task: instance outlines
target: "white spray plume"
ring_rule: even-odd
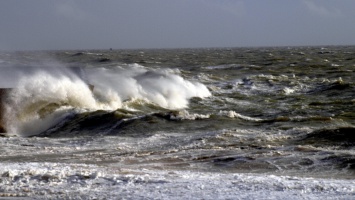
[[[39,69],[24,76],[19,80],[14,90],[9,95],[5,107],[5,124],[8,132],[13,134],[27,136],[37,134],[48,129],[62,120],[73,110],[96,110],[100,109],[111,110],[121,108],[122,101],[130,99],[143,99],[169,109],[179,109],[188,107],[188,99],[192,97],[199,97],[203,98],[212,95],[209,91],[203,84],[186,80],[171,70],[164,69],[160,70],[149,70],[142,66],[135,64],[133,65],[121,66],[109,68],[91,68],[86,70],[86,77],[90,84],[94,85],[93,93],[90,89],[87,82],[71,70],[64,68]]]
[[[97,68],[88,70],[88,78],[93,85],[95,85],[95,94],[100,94],[100,96],[105,96],[105,94],[124,100],[135,98],[142,98],[159,105],[159,106],[170,109],[177,109],[186,108],[188,105],[188,99],[194,97],[199,97],[204,98],[210,96],[211,94],[207,88],[203,84],[186,80],[177,74],[174,74],[172,70],[167,69],[149,70],[138,64],[135,64],[124,67],[119,67],[107,69],[103,68]],[[106,97],[106,101],[111,98]]]

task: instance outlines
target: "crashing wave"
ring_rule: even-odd
[[[102,110],[115,110],[128,105],[123,103],[127,100],[132,99],[141,99],[146,102],[150,102],[164,109],[182,109],[188,106],[188,100],[193,97],[205,98],[211,95],[206,86],[200,83],[186,80],[179,75],[170,70],[149,70],[142,66],[137,64],[131,65],[108,68],[92,68],[86,70],[86,76],[88,80],[94,87],[90,85],[80,77],[75,74],[71,73],[65,68],[59,68],[53,71],[47,70],[39,70],[25,76],[21,77],[14,89],[10,91],[4,103],[4,108],[3,119],[7,132],[17,135],[29,136],[42,132],[56,124],[62,120],[69,114],[75,112]]]

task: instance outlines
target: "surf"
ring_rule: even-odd
[[[31,72],[23,73],[11,89],[2,90],[1,97],[1,126],[6,135],[29,136],[39,134],[72,115],[77,113],[90,112],[101,110],[112,111],[123,108],[129,110],[135,110],[138,108],[132,108],[128,102],[140,100],[149,104],[153,104],[160,108],[175,110],[186,108],[188,107],[189,99],[193,97],[205,98],[211,95],[206,86],[200,83],[187,80],[175,71],[168,69],[148,69],[143,66],[135,64],[110,67],[82,68],[75,70],[65,67],[32,69]]]

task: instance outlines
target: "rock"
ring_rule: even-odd
[[[11,89],[9,88],[0,88],[0,136],[2,132],[3,133],[6,133],[6,130],[4,126],[3,116],[4,114],[4,102],[6,95],[6,93]]]

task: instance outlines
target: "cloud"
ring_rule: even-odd
[[[317,4],[315,0],[303,0],[303,3],[310,12],[317,15],[325,17],[341,17],[342,15],[342,13],[339,9],[335,8],[331,8],[327,7],[324,5],[319,5],[321,4],[319,3],[323,1],[317,1]]]

